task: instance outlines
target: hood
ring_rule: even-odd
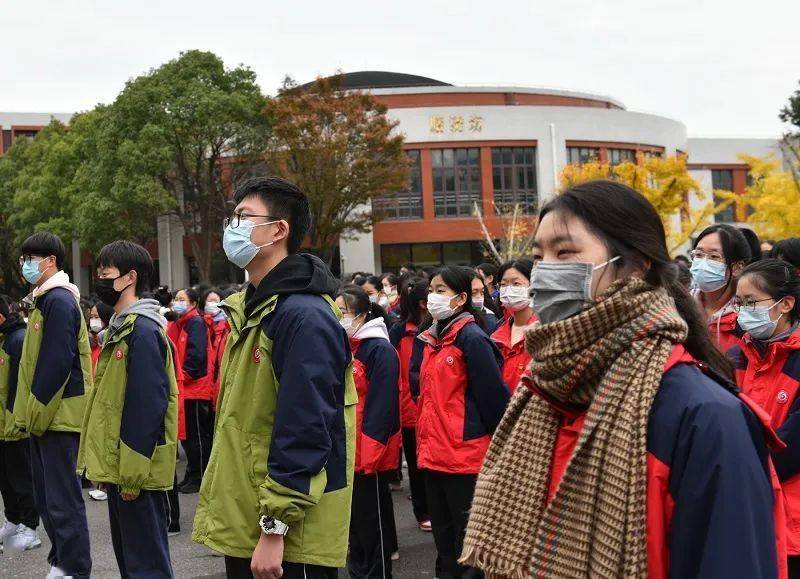
[[[156,299],[140,299],[121,312],[112,316],[109,326],[109,336],[123,326],[125,318],[130,314],[134,314],[151,319],[160,325],[161,329],[166,328],[166,320],[160,312],[161,305]]]
[[[339,288],[340,284],[325,263],[315,256],[308,254],[294,254],[287,257],[265,276],[257,288],[249,285],[246,292],[245,314],[249,316],[256,307],[270,296],[277,295],[306,294],[327,294],[333,296]]]
[[[77,286],[70,282],[68,274],[63,271],[59,271],[39,287],[38,286],[33,289],[32,296],[35,298],[47,292],[52,289],[60,287],[69,290],[78,302],[80,299],[80,291]]]
[[[9,334],[13,331],[26,326],[24,319],[18,315],[10,315],[0,327],[0,334]]]
[[[376,318],[366,323],[354,334],[353,339],[359,341],[371,338],[381,338],[390,341],[388,331],[383,318]]]

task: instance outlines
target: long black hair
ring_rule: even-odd
[[[771,256],[786,261],[800,271],[800,237],[795,237],[782,240],[774,244],[773,248],[771,252]]]
[[[488,308],[498,319],[502,318],[502,311],[498,302],[489,290],[485,281],[478,272],[477,267],[474,271],[473,281],[476,279],[480,281],[483,289],[484,303],[484,307]],[[474,309],[483,315],[483,312],[478,308]],[[498,284],[496,278],[494,282],[497,287]]]
[[[415,276],[402,281],[399,287],[400,291],[399,298],[399,314],[400,320],[403,324],[410,322],[418,326],[422,323],[424,317],[424,313],[420,307],[419,302],[427,300],[429,282],[426,277],[419,276]]]
[[[438,275],[442,277],[442,279],[447,286],[458,295],[462,293],[466,294],[466,301],[461,310],[461,311],[471,313],[480,326],[485,328],[486,325],[485,318],[481,312],[477,311],[473,304],[471,295],[472,279],[477,275],[474,269],[466,266],[453,265],[443,267],[434,272],[431,279]],[[432,319],[429,315],[426,321],[421,328],[423,331],[432,324]],[[444,326],[448,320],[442,320]]]
[[[766,293],[776,300],[786,297],[795,297],[794,308],[788,313],[792,324],[800,320],[800,276],[794,266],[783,260],[770,258],[753,263],[746,267],[741,274],[740,279],[749,276],[753,284],[762,291]]]
[[[695,302],[686,289],[678,280],[676,267],[669,256],[663,224],[656,210],[646,198],[631,188],[620,183],[609,181],[591,181],[573,187],[549,201],[540,211],[539,222],[550,212],[562,212],[580,219],[587,228],[603,240],[607,247],[610,255],[620,255],[617,267],[629,267],[646,271],[645,281],[655,287],[662,287],[674,298],[678,312],[687,323],[689,331],[684,346],[696,359],[707,364],[713,371],[727,379],[732,381],[732,369],[729,361],[715,346],[710,338],[706,324]],[[738,235],[749,257],[749,247],[740,232],[732,228]]]
[[[515,269],[525,276],[530,281],[532,269],[534,265],[530,259],[522,259],[514,260],[506,262],[499,267],[497,274],[496,282],[498,287],[505,273],[510,269]]]
[[[752,229],[745,227],[740,227],[738,228],[747,241],[750,249],[751,255],[750,261],[753,262],[761,260],[763,256],[761,248],[761,242],[757,234]]]
[[[385,310],[379,305],[370,301],[367,292],[361,287],[354,284],[348,284],[339,289],[337,296],[342,298],[350,311],[358,316],[366,313],[364,323],[371,321],[378,318],[383,319],[385,324],[389,326],[389,317]]]
[[[692,249],[696,249],[700,241],[704,238],[714,233],[718,234],[720,238],[724,260],[729,273],[728,280],[723,289],[727,290],[733,285],[735,290],[735,278],[733,274],[733,266],[739,263],[746,265],[752,260],[752,254],[748,240],[741,230],[731,225],[725,224],[715,224],[704,229],[695,240]]]

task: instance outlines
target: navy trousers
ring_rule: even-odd
[[[30,435],[31,462],[34,496],[36,507],[52,546],[47,561],[75,579],[87,579],[90,575],[92,566],[89,533],[80,479],[76,473],[79,433],[47,431],[41,436]]]
[[[173,575],[167,535],[168,517],[164,491],[141,491],[138,497],[130,502],[122,500],[117,485],[106,485],[108,496],[108,504],[112,543],[122,579],[172,579]]]

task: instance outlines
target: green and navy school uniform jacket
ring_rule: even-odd
[[[45,290],[34,299],[33,307],[30,311],[20,364],[16,397],[14,407],[14,417],[18,427],[40,437],[48,430],[80,433],[87,395],[91,389],[92,379],[91,351],[86,324],[76,295],[77,289],[66,281],[64,285]]]
[[[22,349],[25,333],[25,323],[21,318],[8,319],[0,328],[0,441],[14,441],[26,438],[27,434],[17,427],[13,415],[13,411],[17,390],[18,374],[22,353]]]
[[[133,313],[126,316],[121,326],[109,331],[104,342],[97,365],[94,388],[90,396],[84,418],[78,458],[78,471],[92,481],[118,485],[121,492],[137,494],[142,490],[154,491],[169,490],[173,485],[176,459],[178,390],[175,375],[173,350],[161,325],[151,318]]]
[[[341,314],[331,299],[339,284],[319,258],[303,254],[288,256],[254,288],[227,298],[222,306],[232,326],[223,358],[212,455],[203,479],[192,539],[228,556],[250,558],[261,534],[258,522],[261,515],[271,516],[290,526],[284,542],[284,561],[342,568],[346,561],[355,455],[355,414],[357,401],[348,336],[339,323]]]

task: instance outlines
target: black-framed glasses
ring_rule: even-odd
[[[24,255],[19,258],[19,264],[21,268],[26,262],[28,263],[33,261],[36,259],[43,260],[50,256],[45,257],[34,255]]]
[[[267,219],[271,221],[278,221],[280,220],[272,216],[266,215],[257,215],[245,213],[235,213],[230,216],[232,217],[225,218],[224,223],[224,227],[228,227],[235,228],[239,227],[242,220],[248,220],[251,218],[263,218]]]
[[[762,302],[769,301],[775,301],[775,298],[766,298],[758,300],[747,300],[743,302],[738,299],[739,298],[734,298],[732,303],[733,309],[737,312],[744,310],[752,312],[757,308],[757,304]]]

